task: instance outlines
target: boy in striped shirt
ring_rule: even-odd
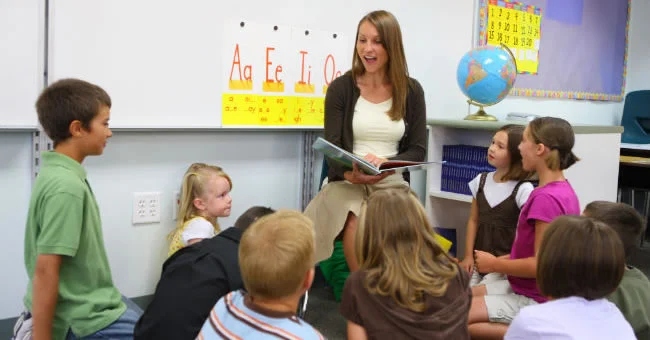
[[[199,334],[198,339],[325,339],[318,331],[295,315],[301,297],[310,287],[314,278],[314,231],[312,222],[298,211],[277,211],[259,219],[245,231],[241,239],[239,250],[239,263],[245,290],[233,291],[220,299],[210,313]]]

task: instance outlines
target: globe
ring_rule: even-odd
[[[505,45],[497,46],[485,45],[473,49],[464,54],[458,65],[457,72],[457,82],[463,94],[469,98],[468,103],[479,106],[479,110],[476,114],[466,117],[466,119],[489,120],[497,120],[492,116],[487,115],[483,109],[484,106],[488,106],[496,104],[503,100],[511,90],[515,82],[517,71],[516,63],[514,57],[509,49]]]

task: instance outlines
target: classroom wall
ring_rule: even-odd
[[[645,89],[650,89],[650,45],[648,42],[648,32],[650,32],[650,21],[647,20],[650,13],[650,2],[642,0],[632,0],[632,10],[629,31],[628,61],[626,83],[626,92]],[[618,121],[620,124],[620,116]]]
[[[573,123],[603,125],[619,125],[623,107],[623,102],[598,102],[574,100],[559,100],[535,99],[524,97],[512,97],[507,98],[499,104],[485,109],[489,114],[497,116],[500,120],[504,119],[509,112],[518,112],[561,117]],[[650,24],[647,20],[650,9],[650,3],[646,0],[632,0],[631,7],[632,8],[628,35],[628,56],[626,82],[626,92],[650,88],[648,80],[650,76],[650,46],[647,42],[647,35],[650,30]],[[462,118],[463,114],[457,113],[451,118]],[[474,113],[477,109],[473,106],[470,113]]]
[[[188,165],[198,161],[220,165],[229,175],[233,182],[232,198],[233,208],[230,217],[218,220],[223,228],[231,226],[239,215],[249,207],[237,202],[247,201],[252,205],[270,205],[274,208],[299,208],[300,189],[302,169],[297,157],[301,152],[301,137],[299,132],[258,132],[245,132],[190,133],[186,132],[158,133],[137,132],[116,132],[103,156],[89,158],[86,163],[89,179],[101,208],[104,225],[105,242],[116,285],[128,296],[138,296],[150,294],[159,277],[161,266],[167,254],[167,235],[175,226],[172,217],[172,193],[179,190],[181,179]],[[132,211],[132,192],[162,191],[161,223],[136,226],[131,225]]]
[[[0,319],[18,315],[21,309],[21,301],[27,282],[23,261],[24,228],[31,188],[31,178],[32,142],[31,133],[11,132],[0,132],[0,187],[4,193],[0,198],[0,209],[2,236],[0,240],[0,267],[3,284],[0,293]]]
[[[236,201],[280,202],[273,207],[300,207],[301,139],[299,132],[225,132],[116,132],[110,141],[103,156],[89,158],[86,162],[90,182],[101,206],[106,246],[115,281],[125,295],[140,296],[152,293],[159,276],[161,264],[165,257],[165,236],[174,227],[171,218],[172,192],[177,189],[183,172],[190,162],[201,161],[218,163],[226,169],[234,181],[232,217],[221,221],[227,227],[246,207],[236,205]],[[0,250],[0,264],[5,280],[0,296],[0,319],[16,316],[22,308],[21,300],[25,290],[26,276],[23,266],[23,233],[31,183],[31,133],[0,133],[0,184],[6,195],[0,198],[0,213],[4,221],[3,245]],[[489,112],[501,117],[510,111],[528,112],[561,116],[574,123],[601,124],[618,124],[623,103],[595,103],[580,101],[541,100],[513,98],[491,108]],[[628,90],[650,88],[650,46],[644,42],[644,32],[650,32],[650,22],[644,21],[650,12],[650,4],[645,0],[633,0],[627,78]],[[454,70],[457,58],[444,55],[447,44],[458,46],[458,41],[444,41],[443,36],[436,36],[436,44],[413,37],[423,35],[417,24],[403,21],[407,53],[409,44],[428,44],[432,47],[430,56],[408,56],[413,77],[429,71],[428,60],[445,63]],[[131,193],[139,191],[159,191],[163,192],[162,211],[162,224],[131,226]],[[439,98],[453,96],[461,98],[454,79],[447,79],[448,88],[424,81],[425,92],[433,87],[444,89],[433,93],[429,91],[427,101],[429,118],[462,118],[467,112],[452,112],[440,104]],[[473,24],[472,12],[451,13],[446,17],[452,27],[460,23]],[[471,29],[463,29],[459,37],[463,44],[471,45]],[[424,181],[416,179],[413,184],[417,191],[424,193]],[[320,174],[320,162],[314,168],[316,177]],[[455,75],[453,70],[441,79]]]

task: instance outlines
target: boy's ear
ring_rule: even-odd
[[[307,273],[305,277],[303,288],[303,289],[308,290],[310,289],[313,283],[315,276],[315,268],[311,268]]]
[[[71,135],[72,136],[77,137],[81,136],[84,131],[81,121],[77,120],[73,120],[70,124],[69,127],[69,131]]]

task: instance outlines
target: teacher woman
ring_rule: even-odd
[[[351,70],[332,81],[327,91],[325,101],[325,139],[334,144],[363,158],[377,166],[388,160],[394,159],[414,161],[424,161],[426,145],[426,109],[423,89],[415,79],[409,77],[399,23],[391,13],[383,10],[370,12],[359,21]],[[367,175],[355,167],[350,169],[328,160],[329,170],[326,183],[317,196],[309,203],[304,213],[314,222],[316,231],[316,261],[319,262],[331,256],[335,239],[342,237],[345,257],[351,272],[359,268],[354,249],[357,219],[362,203],[372,192],[389,188],[401,188],[409,191],[408,173],[400,174],[386,172],[380,175]],[[396,222],[402,216],[395,216]]]

